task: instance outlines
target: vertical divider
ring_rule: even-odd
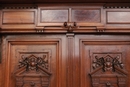
[[[0,36],[0,62],[1,64],[2,56],[2,36]]]
[[[71,17],[71,13],[72,9],[70,7],[69,10],[69,15],[68,13],[69,18],[69,22],[72,22],[71,18],[72,19]]]
[[[67,87],[73,87],[73,66],[74,52],[74,33],[68,33],[66,34],[67,38],[67,46],[68,50],[67,55],[68,53],[67,64]]]

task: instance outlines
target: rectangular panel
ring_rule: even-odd
[[[68,10],[41,10],[41,22],[67,22],[68,20]]]
[[[130,50],[127,49],[127,47],[130,47],[130,46],[125,45],[130,43],[123,44],[117,44],[122,42],[115,42],[109,41],[111,42],[105,42],[107,43],[100,41],[100,43],[96,42],[89,42],[92,44],[90,44],[86,42],[85,41],[84,46],[82,52],[84,53],[86,53],[81,55],[83,59],[81,64],[82,66],[82,71],[81,69],[82,74],[87,75],[81,78],[86,80],[82,82],[82,86],[84,84],[85,86],[83,87],[92,87],[89,85],[93,85],[93,87],[98,87],[96,86],[100,85],[100,87],[105,86],[107,83],[108,82],[114,87],[118,87],[118,85],[120,85],[118,81],[115,77],[116,75],[119,79],[118,75],[120,75],[117,73],[121,73],[116,70],[115,67],[117,67],[122,70],[122,72],[125,72],[127,68],[122,66],[129,66],[124,64],[126,64],[126,58],[125,54],[130,51]],[[125,85],[124,87],[126,87],[126,84],[123,83],[125,82],[122,82],[122,85]],[[90,84],[86,82],[90,81],[91,80]],[[125,76],[125,74],[123,73],[122,74]],[[91,75],[91,77],[87,76],[90,75]],[[114,74],[112,73],[110,72],[114,72]],[[90,68],[91,66],[91,70]],[[110,44],[112,45],[109,45]],[[84,78],[85,77],[87,78]],[[126,81],[126,78],[125,79]]]
[[[19,35],[15,36],[7,36],[8,40],[9,40],[7,52],[8,53],[7,58],[8,59],[4,62],[6,65],[3,70],[1,71],[5,73],[2,75],[6,77],[2,78],[4,77],[0,78],[5,82],[2,82],[3,85],[1,86],[6,87],[30,87],[33,85],[37,87],[66,87],[66,68],[67,70],[66,63],[66,46],[62,44],[64,44],[66,40],[65,40],[66,38],[61,35],[54,35],[56,36],[50,35],[39,35],[41,36],[35,35]],[[60,53],[63,52],[64,54]],[[5,58],[4,54],[3,57]],[[61,37],[59,38],[56,37]]]
[[[35,22],[35,12],[33,11],[27,11],[29,12],[25,11],[4,11],[3,14],[3,24],[34,24]]]
[[[114,23],[112,24],[117,23],[122,24],[126,23],[130,23],[130,12],[107,12],[107,23]]]
[[[89,9],[78,9],[80,10],[76,9],[73,9],[72,12],[72,21],[75,22],[86,22],[93,23],[91,22],[97,23],[101,22],[101,14],[99,9],[91,9],[93,10]]]
[[[79,81],[80,83],[80,87],[105,87],[110,84],[113,87],[119,87],[122,85],[123,85],[122,87],[129,87],[129,71],[130,73],[129,65],[130,61],[129,57],[130,47],[130,41],[129,36],[109,36],[111,35],[105,36],[107,35],[101,36],[92,36],[83,35],[79,36],[76,36],[76,40],[75,53],[76,59],[78,56],[76,55],[79,55],[79,65],[80,68],[78,69],[81,77],[77,82]],[[77,71],[75,75],[76,76],[78,76]],[[79,43],[76,42],[80,41],[79,42]],[[79,48],[76,47],[79,46]],[[75,69],[74,73],[76,71]],[[77,86],[76,86],[74,87],[79,87]],[[77,65],[76,63],[75,65]],[[79,54],[78,53],[79,51]]]

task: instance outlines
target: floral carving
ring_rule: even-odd
[[[92,65],[93,69],[99,68],[97,67],[104,67],[102,68],[103,70],[104,71],[115,71],[115,66],[120,68],[123,69],[124,65],[121,60],[120,58],[121,57],[117,55],[115,58],[114,58],[109,55],[108,55],[104,57],[100,57],[100,58],[97,56],[96,55],[94,61],[93,59],[93,64]]]
[[[19,68],[26,67],[26,71],[31,70],[38,70],[38,66],[40,66],[45,69],[48,70],[48,60],[46,60],[46,55],[43,55],[43,57],[37,57],[33,55],[26,57],[23,55],[22,54],[22,58],[23,59],[19,60]]]

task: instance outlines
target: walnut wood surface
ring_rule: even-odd
[[[44,85],[47,85],[44,87],[112,87],[130,87],[130,69],[129,65],[130,61],[129,55],[130,51],[130,38],[129,34],[130,32],[129,7],[125,6],[118,7],[115,5],[109,6],[102,4],[95,4],[91,5],[87,4],[53,4],[39,4],[35,6],[33,5],[8,5],[2,6],[0,10],[0,24],[1,44],[1,51],[0,76],[0,87],[20,87],[23,83],[22,87],[28,86],[33,87]],[[97,81],[97,77],[102,79]],[[93,85],[98,82],[98,85]],[[51,77],[48,79],[45,77]],[[41,83],[47,81],[43,84]],[[126,33],[126,35],[122,35]]]
[[[130,25],[129,16],[130,13],[129,12],[130,10],[128,5],[118,5],[114,4],[110,5],[104,4],[65,4],[66,5],[60,4],[54,4],[56,5],[48,4],[26,5],[23,5],[22,4],[18,5],[2,5],[2,9],[0,11],[0,25],[1,31],[0,33],[67,33],[70,27],[64,27],[64,23],[67,22],[69,26],[71,26],[73,32],[76,33],[95,33],[99,32],[108,33],[130,33],[130,28],[129,30]],[[76,26],[73,24],[76,23]]]

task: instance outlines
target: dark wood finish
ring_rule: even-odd
[[[27,12],[29,11],[25,12],[19,12],[21,11],[17,12],[19,11],[13,11],[15,12],[11,11],[10,12],[8,11],[4,11],[3,14],[3,24],[34,24],[35,22],[35,13],[33,12]]]
[[[66,66],[66,48],[64,44],[65,42],[65,37],[61,36],[63,35],[53,36],[35,36],[35,35],[30,36],[26,35],[28,36],[22,35],[24,36],[8,36],[4,41],[5,45],[7,45],[7,50],[5,51],[3,51],[9,55],[3,55],[3,57],[2,58],[6,60],[4,63],[4,67],[2,71],[4,71],[3,75],[5,79],[1,79],[4,80],[3,83],[1,83],[3,87],[8,87],[10,86],[15,87],[16,82],[17,80],[17,76],[19,79],[19,76],[24,76],[25,79],[24,80],[28,82],[29,78],[33,78],[36,74],[37,77],[39,74],[44,76],[48,75],[45,73],[51,73],[50,81],[48,84],[49,87],[62,87],[60,86],[66,87]],[[21,60],[22,63],[23,56],[30,58],[32,58],[31,54],[32,55],[35,55],[35,59],[41,57],[42,59],[43,55],[47,56],[48,60],[48,68],[45,68],[48,70],[43,69],[42,67],[38,65],[38,66],[41,70],[40,71],[38,75],[38,72],[33,72],[36,70],[35,67],[36,66],[29,65],[29,67],[31,67],[26,69],[32,69],[33,71],[29,71],[26,73],[25,74],[26,68],[25,68],[24,67],[19,70],[19,61]],[[35,81],[31,81],[34,82],[39,79],[38,78],[30,79]],[[27,76],[28,79],[27,80],[25,76]],[[40,72],[41,72],[43,73],[40,74]],[[25,65],[26,67],[27,67],[27,65]],[[41,78],[40,76],[39,80]],[[59,37],[61,38],[56,38]],[[24,72],[24,68],[25,70]],[[34,67],[34,70],[33,69]],[[23,72],[25,73],[22,73]],[[43,84],[44,86],[44,83]]]
[[[30,4],[4,5],[6,4],[1,5],[0,14],[0,33],[2,37],[0,50],[2,55],[0,66],[0,87],[23,87],[27,86],[36,87],[73,87],[110,87],[112,86],[117,87],[130,87],[130,69],[129,65],[130,61],[129,55],[130,51],[130,35],[129,14],[130,10],[128,5],[100,4],[75,4],[38,4],[28,5]],[[126,35],[122,35],[126,33]]]
[[[72,17],[71,15],[72,19],[72,22],[84,22],[93,23],[97,22],[95,23],[99,22],[97,23],[101,22],[101,15],[100,12],[101,14],[100,10],[95,10],[97,9],[93,10],[95,9],[91,10],[87,9],[89,10],[81,10],[73,9],[72,12]]]
[[[44,6],[46,7],[42,6],[39,5],[38,12],[38,21],[37,26],[45,26],[43,27],[48,26],[57,26],[62,27],[64,22],[68,22],[69,20],[69,14],[68,16],[69,12],[68,8],[61,7],[61,8],[56,7],[56,6],[52,8],[53,7]]]
[[[42,10],[41,13],[41,20],[39,21],[44,22],[66,22],[64,21],[68,22],[68,10]],[[47,15],[46,16],[46,14],[47,14]]]
[[[73,77],[74,79],[73,72],[74,67],[73,69],[73,67],[74,63],[73,65],[74,55],[74,34],[72,33],[68,33],[66,34],[67,38],[67,45],[68,47],[67,54],[68,52],[67,56],[68,54],[67,59],[68,60],[67,63],[68,67],[67,74],[67,87],[73,87],[73,84],[75,84],[75,82],[73,82]]]
[[[0,36],[0,62],[1,64],[2,56],[2,36]]]
[[[96,32],[102,33],[100,32],[107,33],[129,33],[130,31],[129,26],[130,28],[129,21],[129,7],[128,5],[124,5],[110,4],[72,4],[65,4],[66,6],[61,5],[63,4],[50,5],[52,4],[37,4],[37,6],[35,5],[23,5],[23,7],[21,3],[21,5],[17,6],[19,5],[12,6],[14,5],[2,5],[1,14],[0,25],[1,29],[1,33],[65,33],[69,32],[78,33],[98,33]],[[67,22],[67,26],[64,26],[64,23]],[[15,18],[15,19],[13,18],[14,16]],[[76,23],[76,27],[75,25]]]
[[[128,23],[129,24],[130,23],[129,18],[130,12],[107,12],[107,23],[118,24],[127,24]]]
[[[17,29],[23,29],[24,30],[28,28],[29,29],[34,29],[36,23],[37,11],[36,9],[3,9],[1,14],[2,20],[1,21],[2,23],[1,24],[2,26],[5,30],[8,29],[12,31],[12,27],[14,29],[13,32],[15,31],[15,28],[17,32]]]
[[[126,86],[127,80],[127,73],[124,68],[124,65],[122,61],[123,61],[122,57],[120,53],[94,53],[92,54],[91,63],[91,73],[90,73],[92,85],[94,87],[106,86],[107,87],[113,86],[116,87],[126,87],[127,85]]]
[[[27,0],[29,1],[25,0],[21,1],[15,0],[0,0],[0,3],[4,4],[2,3],[11,4],[13,3],[18,4],[28,4],[41,3],[126,3],[130,2],[129,0],[122,0],[124,1],[120,0]]]
[[[74,72],[79,72],[79,76],[80,78],[77,82],[79,81],[80,86],[76,86],[78,83],[75,85],[73,86],[77,87],[99,87],[105,85],[108,85],[105,83],[109,82],[111,85],[111,87],[113,83],[114,85],[112,86],[117,87],[129,87],[129,69],[127,65],[129,60],[129,52],[130,50],[128,49],[130,41],[129,36],[118,36],[120,35],[114,36],[108,36],[104,35],[100,36],[95,36],[89,35],[91,36],[85,35],[78,35],[74,38],[76,38],[75,42],[77,44],[75,46],[75,61],[76,59],[78,63],[74,62],[75,66],[79,65],[79,69],[77,70],[76,68]],[[105,66],[103,67],[97,66],[97,69],[96,66],[94,70],[93,66],[94,68],[94,64],[93,62],[95,58],[96,55],[99,58],[103,57],[104,58],[110,58],[108,57],[114,58],[119,57],[121,66],[115,67],[115,71],[108,71],[113,69],[110,64],[109,66],[108,64],[109,68]],[[97,84],[98,85],[94,85],[93,80],[95,77],[99,78],[103,78],[98,80],[98,78],[96,82]],[[118,75],[120,78],[118,78],[118,79],[122,78],[122,85],[115,81],[121,81],[117,79]],[[76,77],[75,76],[75,80],[78,76],[77,73],[74,73]],[[102,71],[102,69],[107,70],[107,72]],[[92,77],[89,76],[90,72]],[[123,65],[124,63],[124,67],[122,67]],[[100,64],[99,61],[98,64]],[[103,79],[104,79],[103,82],[102,79]],[[100,82],[98,84],[98,81]],[[107,63],[106,61],[105,63]],[[93,84],[93,86],[91,85]],[[108,86],[104,86],[106,87]],[[110,87],[109,85],[108,87]],[[121,38],[118,38],[119,37]],[[80,47],[77,47],[78,46]],[[114,68],[114,65],[113,66]],[[110,74],[111,73],[113,74]],[[120,74],[121,73],[123,74]]]
[[[50,71],[50,57],[49,53],[50,55],[49,51],[48,54],[45,54],[44,51],[42,57],[38,57],[32,54],[26,57],[25,55],[21,55],[21,59],[19,61],[19,69],[18,69],[14,72],[15,76],[16,83],[15,81],[16,87],[25,87],[29,86],[34,87],[38,86],[39,87],[48,87],[50,83],[51,72]]]

